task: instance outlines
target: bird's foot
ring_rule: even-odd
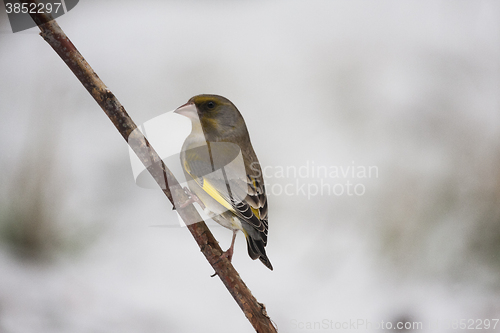
[[[198,203],[203,210],[205,209],[205,205],[202,202],[198,197],[198,196],[190,191],[189,188],[185,187],[184,186],[184,190],[189,197],[185,202],[180,205],[181,210],[183,208],[184,208],[193,203]]]
[[[234,246],[235,238],[237,233],[237,229],[234,229],[233,231],[233,235],[231,243],[231,246],[224,252],[222,254],[218,260],[214,263],[214,265],[219,262],[223,259],[225,258],[228,259],[230,263],[231,263],[234,250]],[[210,276],[213,277],[218,274],[217,273],[217,272]]]
[[[229,261],[230,262],[232,261],[233,251],[233,247],[231,247],[221,255],[221,259],[223,258],[227,258]]]
[[[232,262],[233,250],[233,248],[232,247],[227,250],[228,251],[223,252],[219,259],[213,264],[215,264],[219,262],[223,259],[225,258],[229,260],[230,264]],[[213,277],[217,275],[217,272],[210,276]]]
[[[214,262],[214,264],[216,264],[220,262],[221,260],[225,258],[229,260],[230,264],[232,262],[233,250],[233,248],[232,247],[227,250],[228,251],[223,252],[219,259]]]

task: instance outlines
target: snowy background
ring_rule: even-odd
[[[57,22],[138,124],[173,110],[198,93],[216,93],[232,99],[244,116],[256,151],[267,173],[270,209],[268,255],[275,268],[273,272],[248,257],[242,234],[237,239],[233,264],[258,300],[263,303],[281,332],[320,332],[345,323],[370,321],[372,326],[345,327],[336,331],[386,332],[379,322],[423,322],[423,332],[453,332],[452,324],[464,319],[486,329],[486,320],[500,317],[500,1],[143,1],[88,1],[83,1]],[[13,35],[2,6],[0,27],[0,332],[254,332],[250,324],[205,260],[188,230],[178,226],[176,214],[162,192],[135,186],[126,144],[109,120],[56,54],[39,36],[37,27]],[[230,245],[231,231],[211,224],[212,231],[224,249]],[[377,173],[366,177],[358,173],[336,176],[333,171],[376,167]],[[338,193],[348,182],[357,186],[359,194]],[[180,130],[167,133],[181,142],[187,133]]]

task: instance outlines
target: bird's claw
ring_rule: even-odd
[[[198,197],[198,196],[190,191],[189,188],[185,187],[183,188],[185,192],[189,197],[188,200],[187,200],[183,203],[180,206],[181,209],[184,208],[193,203],[198,203],[203,210],[205,209],[205,205],[203,203]]]
[[[224,252],[223,252],[219,259],[215,262],[214,261],[214,265],[221,261],[221,260],[225,258],[229,260],[230,264],[232,262],[233,250],[232,248],[231,248]],[[215,273],[210,276],[213,277],[217,275],[217,272],[213,272]]]

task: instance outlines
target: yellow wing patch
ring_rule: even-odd
[[[234,209],[220,194],[207,180],[207,179],[203,178],[203,184],[199,184],[205,192],[207,192],[210,196],[227,209],[234,212]]]
[[[228,201],[224,199],[224,198],[215,187],[214,188],[206,178],[202,178],[202,182],[201,184],[198,177],[193,177],[190,171],[189,164],[184,160],[184,165],[185,169],[202,189],[214,199],[223,206],[230,211],[236,213],[235,209],[232,206]],[[256,217],[260,219],[260,215],[259,210],[250,206],[253,213]],[[255,180],[253,180],[254,186],[256,186]]]

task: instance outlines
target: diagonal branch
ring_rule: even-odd
[[[32,18],[40,28],[42,37],[56,52],[81,82],[111,120],[117,129],[152,175],[172,204],[177,210],[195,239],[206,258],[240,307],[257,332],[277,332],[266,312],[264,305],[255,299],[230,262],[226,259],[221,259],[222,251],[212,234],[192,204],[180,209],[178,202],[185,202],[188,198],[176,179],[147,140],[139,130],[124,108],[109,89],[104,84],[55,21],[49,15],[41,13],[30,14]],[[34,3],[34,0],[28,1],[22,0],[21,3]]]

